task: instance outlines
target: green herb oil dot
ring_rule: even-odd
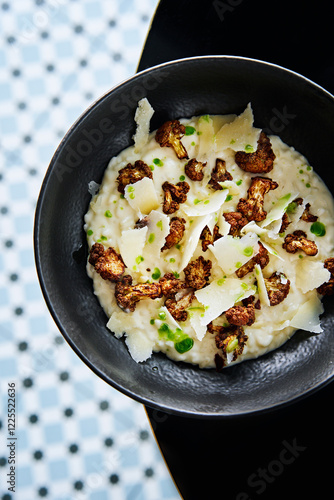
[[[156,280],[160,278],[161,274],[161,273],[160,269],[156,268],[155,268],[153,273],[152,274],[152,278]]]
[[[193,135],[195,132],[196,131],[194,127],[192,126],[186,126],[185,129],[185,135],[188,136]]]
[[[246,247],[243,252],[246,257],[247,255],[247,257],[252,255],[253,253],[253,248],[251,247]]]
[[[186,338],[181,341],[176,343],[175,342],[175,347],[176,351],[182,354],[188,351],[193,347],[194,343],[193,339],[191,338]]]
[[[310,230],[315,236],[323,237],[326,233],[326,229],[324,224],[318,221],[317,221],[313,223],[312,224]]]
[[[154,158],[156,159],[153,159],[153,163],[157,166],[162,167],[164,165],[162,161],[158,158]]]

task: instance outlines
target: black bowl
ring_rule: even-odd
[[[115,338],[106,327],[107,319],[94,294],[92,284],[85,271],[87,252],[83,221],[91,197],[88,190],[89,181],[100,182],[109,159],[131,144],[135,129],[134,114],[139,100],[146,96],[155,110],[151,123],[152,131],[166,120],[203,114],[241,113],[251,101],[255,117],[255,126],[277,135],[305,156],[333,193],[334,179],[330,171],[334,134],[334,97],[322,88],[296,73],[266,62],[231,56],[206,56],[179,60],[157,66],[137,74],[108,92],[82,115],[65,136],[52,159],[41,189],[36,211],[35,226],[35,252],[38,274],[47,305],[62,334],[74,350],[94,372],[112,386],[134,399],[151,407],[175,414],[200,417],[222,417],[253,413],[276,408],[299,399],[330,382],[334,372],[334,353],[333,302],[326,300],[322,324],[324,331],[320,336],[300,331],[282,347],[260,358],[227,368],[221,373],[171,361],[162,354],[154,354],[148,361],[138,364],[132,360],[124,342]]]

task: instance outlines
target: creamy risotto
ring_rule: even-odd
[[[149,123],[154,111],[147,100],[139,101],[135,118],[137,126],[133,145],[111,159],[97,193],[93,195],[85,220],[85,228],[90,252],[86,269],[93,282],[95,292],[108,318],[107,326],[118,339],[123,336],[134,361],[143,362],[154,352],[161,351],[174,360],[196,364],[203,368],[221,368],[261,355],[280,346],[299,329],[321,334],[322,296],[333,292],[334,272],[334,210],[332,196],[304,157],[275,136],[270,136],[253,125],[253,113],[250,103],[240,115],[207,115],[165,122],[156,132],[149,132]]]

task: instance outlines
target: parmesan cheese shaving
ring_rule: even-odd
[[[142,255],[144,246],[146,241],[147,227],[145,227],[138,229],[132,229],[126,230],[122,232],[119,244],[120,250],[121,255],[126,266],[130,269],[134,271],[138,271],[138,265],[142,262],[143,258]]]
[[[305,293],[318,287],[329,280],[332,274],[326,269],[321,261],[312,261],[306,257],[299,260],[297,264],[296,281],[296,286],[304,293]]]
[[[135,117],[135,121],[137,125],[136,131],[133,137],[135,145],[134,152],[138,154],[147,143],[149,138],[149,133],[150,121],[154,113],[154,111],[146,97],[138,101],[138,106],[136,110]]]
[[[185,213],[189,216],[201,216],[213,213],[218,211],[226,199],[229,191],[226,188],[225,190],[221,190],[210,193],[205,197],[201,199],[194,196],[188,196],[187,204],[184,204],[183,209]]]
[[[319,316],[323,313],[324,309],[322,303],[315,292],[309,300],[300,305],[297,312],[294,317],[290,321],[290,326],[294,327],[294,328],[312,332],[315,333],[320,333],[323,331],[320,322]]]
[[[225,236],[217,240],[214,244],[209,246],[210,249],[216,258],[221,269],[228,275],[232,274],[239,268],[247,262],[258,253],[259,249],[258,240],[258,236],[254,233],[248,233],[240,238],[236,238],[230,235]]]
[[[170,222],[168,216],[161,212],[155,211],[157,210],[152,210],[148,217],[147,236],[145,246],[144,255],[148,254],[148,258],[153,258],[156,264],[156,259],[159,259],[161,255],[161,248],[164,246],[166,237],[169,233],[170,228],[169,223]]]
[[[257,148],[257,143],[261,130],[253,127],[253,123],[254,119],[252,109],[249,103],[244,112],[237,116],[233,121],[222,126],[222,127],[216,135],[216,150],[221,151],[230,148],[236,151],[242,150],[248,152],[254,152]]]
[[[259,264],[256,264],[254,269],[257,282],[257,284],[258,292],[261,303],[262,304],[266,306],[270,306],[270,303],[263,275],[262,270]]]
[[[238,302],[256,293],[256,287],[236,278],[228,278],[224,277],[213,281],[207,286],[195,292],[196,299],[204,306],[204,312],[200,312],[200,322],[201,326],[209,324],[213,320],[220,316],[224,312]]]
[[[145,177],[144,178],[133,184],[126,185],[124,195],[129,204],[138,214],[138,216],[149,214],[153,210],[159,207],[159,202],[157,194],[152,179]]]

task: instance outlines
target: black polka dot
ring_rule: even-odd
[[[109,404],[108,401],[101,401],[99,405],[99,406],[101,410],[105,410],[109,408]]]
[[[39,450],[36,450],[33,455],[34,459],[39,460],[41,460],[43,456],[43,452]]]
[[[33,380],[31,378],[27,378],[23,380],[23,383],[24,387],[29,388],[33,386]]]
[[[76,481],[75,481],[74,485],[74,489],[78,490],[82,490],[84,486],[84,483],[80,480]]]
[[[22,110],[26,109],[27,106],[25,102],[21,102],[17,104],[18,108],[18,109]]]
[[[35,176],[37,174],[37,170],[35,168],[31,168],[32,169],[29,169],[28,173],[30,174],[28,175]]]
[[[69,378],[69,373],[67,371],[63,371],[65,372],[60,373],[59,377],[61,381],[67,381]]]
[[[2,467],[6,465],[7,461],[8,460],[4,457],[0,457],[0,467]]]
[[[41,34],[41,38],[45,39],[49,37],[49,33],[45,31],[44,30]]]
[[[53,105],[58,105],[60,101],[61,100],[57,97],[54,97],[51,102],[52,102]]]
[[[32,140],[31,136],[28,135],[23,137],[23,141],[26,143],[30,143]]]
[[[28,348],[28,343],[25,341],[23,341],[18,344],[18,350],[22,352],[27,350]]]
[[[84,67],[87,66],[88,62],[87,64],[87,60],[84,59],[80,61],[80,66]]]
[[[144,14],[145,15],[142,15],[141,19],[143,22],[147,22],[149,19],[148,15]]]
[[[71,417],[73,414],[73,409],[69,408],[68,408],[64,410],[64,415],[67,417]]]
[[[144,430],[140,431],[140,432],[139,436],[141,440],[147,440],[149,438],[149,434],[147,430]]]
[[[21,71],[19,69],[15,69],[12,71],[12,75],[15,77],[19,77],[21,75]]]
[[[38,420],[38,416],[36,414],[32,414],[31,416],[30,414],[29,421],[29,422],[33,424],[37,422]]]
[[[3,11],[9,10],[10,7],[8,3],[7,2],[3,2],[5,3],[2,3],[1,7]]]
[[[15,315],[20,316],[22,315],[24,311],[22,307],[16,307],[14,311]]]
[[[77,453],[78,449],[79,449],[77,444],[71,444],[69,447],[70,454],[71,453]]]
[[[109,478],[110,483],[115,484],[117,484],[119,481],[119,476],[116,474],[111,474]]]
[[[2,215],[6,215],[8,212],[8,208],[5,206],[4,206],[0,208],[0,212]]]
[[[55,68],[53,64],[49,64],[46,66],[46,70],[50,72],[54,71]]]
[[[48,495],[48,491],[46,487],[41,487],[40,489],[39,487],[38,494],[41,497],[46,497]]]
[[[7,43],[10,44],[14,44],[16,40],[14,36],[9,36],[7,39]]]
[[[122,59],[122,55],[120,53],[117,53],[113,54],[113,60],[116,62],[120,61]]]
[[[74,32],[78,34],[82,33],[83,31],[83,27],[80,25],[76,25],[74,28]]]
[[[18,274],[16,273],[12,273],[9,278],[10,278],[10,281],[14,282],[18,280]]]
[[[105,446],[110,447],[114,444],[114,442],[112,438],[106,438],[104,442]]]
[[[12,496],[9,494],[8,493],[4,494],[1,498],[1,500],[12,500]]]
[[[116,26],[116,21],[114,20],[110,20],[108,24],[109,24],[109,26],[113,28],[114,27]]]
[[[60,345],[64,343],[64,338],[62,336],[58,335],[54,338],[56,339],[54,340],[57,345]]]
[[[153,469],[149,467],[149,469],[148,467],[145,471],[145,476],[147,477],[151,477],[155,474],[154,473]]]
[[[9,248],[13,247],[13,241],[11,240],[6,240],[5,243],[5,247]]]

